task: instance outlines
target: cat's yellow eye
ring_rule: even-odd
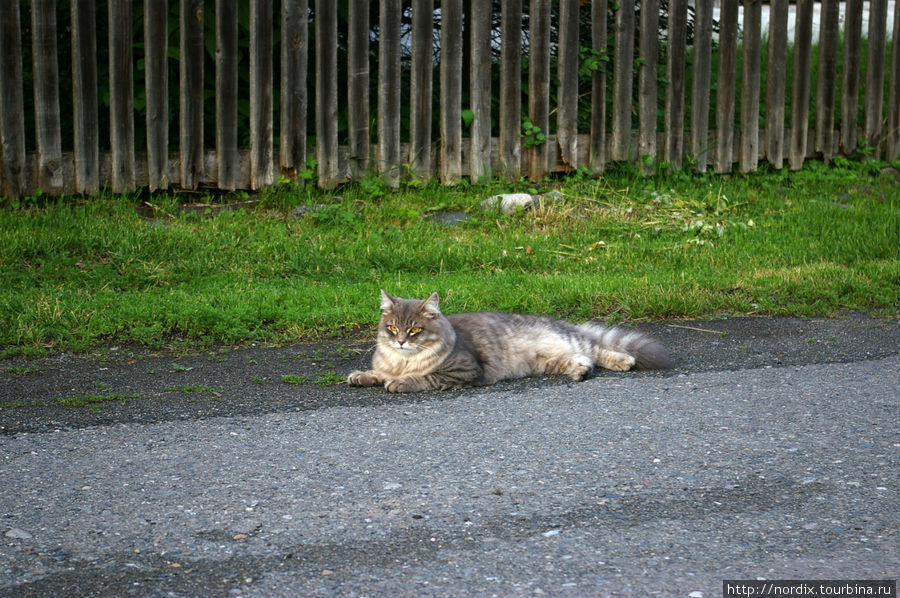
[[[389,328],[388,329],[391,333],[396,334],[400,331],[399,330],[396,326],[392,325],[391,325],[387,327]]]
[[[414,327],[410,329],[409,330],[408,332],[413,335],[417,334],[423,330],[419,327]]]

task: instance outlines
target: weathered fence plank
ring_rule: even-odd
[[[238,169],[239,165],[238,148],[238,15],[236,3],[226,0],[216,0],[216,153],[218,158],[217,171],[217,180],[219,188],[229,190],[237,188]]]
[[[281,63],[280,163],[282,174],[293,176],[306,165],[306,143],[308,98],[307,85],[308,59],[308,0],[282,0]]]
[[[831,161],[834,150],[834,127],[836,92],[837,59],[839,35],[839,0],[822,0],[822,11],[821,32],[819,38],[819,69],[817,81],[816,120],[816,151],[821,152],[826,163]]]
[[[110,109],[110,128],[112,161],[111,188],[116,193],[127,192],[135,189],[135,149],[134,145],[133,72],[132,2],[128,0],[110,0],[108,7],[109,29]],[[183,58],[182,65],[189,61]]]
[[[609,157],[613,160],[626,160],[630,158],[631,144],[631,110],[633,86],[632,73],[634,54],[634,36],[635,0],[621,0],[616,14],[615,25],[615,57],[613,83],[613,115]]]
[[[533,181],[539,181],[545,177],[549,167],[549,98],[550,74],[550,0],[531,0],[529,12],[530,25],[529,60],[529,119],[548,139],[544,142],[533,139],[526,152],[526,158],[528,165],[528,176]]]
[[[347,112],[348,126],[348,156],[350,177],[359,178],[368,171],[370,142],[369,136],[369,4],[368,0],[350,0],[348,8],[348,108]]]
[[[592,48],[598,60],[598,67],[592,72],[591,93],[591,126],[589,140],[590,151],[589,156],[589,161],[592,173],[598,175],[602,173],[606,162],[606,95],[608,58],[606,17],[607,13],[607,0],[592,0],[591,7],[591,26]]]
[[[0,6],[0,172],[4,184],[0,186],[6,196],[12,199],[17,199],[22,195],[27,184],[25,179],[26,157],[24,122],[24,104],[22,82],[22,61],[19,2],[2,2]]]
[[[667,66],[668,85],[666,89],[664,130],[665,146],[664,159],[676,170],[681,170],[683,161],[684,143],[684,101],[687,23],[687,0],[669,0]]]
[[[772,0],[770,7],[770,27],[766,89],[766,154],[768,161],[779,171],[783,166],[784,154],[784,140],[785,130],[784,126],[787,68],[787,42],[788,0]]]
[[[71,10],[72,32],[72,73],[73,99],[74,191],[87,193],[95,191],[99,188],[99,134],[97,80],[96,12],[94,0],[73,0]]]
[[[657,70],[659,50],[659,0],[642,0],[640,16],[639,60],[638,73],[638,133],[637,156],[644,171],[649,173],[654,171],[654,161],[657,155]]]
[[[318,164],[318,186],[327,189],[334,188],[338,181],[338,149],[337,126],[338,103],[337,80],[337,5],[330,0],[315,0],[316,70],[315,89],[316,157]]]
[[[273,114],[273,11],[272,0],[256,0],[251,4],[250,19],[250,114],[251,188],[258,189],[274,183]]]
[[[692,85],[691,126],[691,151],[696,162],[695,168],[700,172],[706,172],[709,159],[709,115],[711,72],[712,26],[713,0],[697,0],[695,7],[694,65]]]
[[[144,43],[146,106],[147,152],[148,185],[151,191],[168,188],[168,133],[169,127],[168,92],[168,5],[167,0],[146,0],[144,7]],[[221,160],[222,152],[220,148],[219,155]]]
[[[440,78],[440,172],[442,184],[453,184],[458,181],[462,173],[462,133],[461,129],[462,59],[462,43],[463,7],[462,0],[444,0],[441,4],[441,33]]]
[[[730,172],[733,164],[735,96],[738,23],[738,1],[729,0],[723,3],[719,39],[719,64],[717,80],[716,129],[716,147],[715,170],[720,173]]]
[[[378,171],[383,179],[391,188],[399,187],[401,154],[400,139],[400,24],[402,13],[401,0],[384,0],[380,4],[379,35],[378,109],[377,114],[378,140]]]
[[[852,154],[857,148],[858,125],[857,120],[861,59],[861,43],[863,0],[847,0],[844,36],[844,54],[842,92],[841,125],[841,151],[846,154]]]
[[[503,0],[501,7],[501,59],[500,92],[499,158],[502,175],[508,180],[515,180],[520,176],[521,170],[521,44],[522,0]]]
[[[741,147],[739,168],[741,172],[747,173],[756,170],[759,156],[759,124],[761,49],[761,3],[757,0],[744,0],[744,20],[742,86],[741,121]]]
[[[492,177],[491,156],[491,41],[492,7],[490,2],[474,2],[471,7],[471,42],[470,98],[473,118],[469,128],[471,143],[471,149],[469,157],[469,165],[470,181],[477,182],[488,180]],[[576,54],[576,96],[577,94],[577,52]]]
[[[203,37],[203,0],[180,0],[180,20],[181,18],[179,71],[180,77],[180,113],[179,144],[181,163],[181,186],[188,189],[196,189],[203,172],[203,58],[204,54]]]
[[[866,78],[865,101],[864,106],[865,122],[864,134],[867,146],[874,150],[873,158],[879,159],[881,155],[880,146],[884,136],[882,116],[882,108],[884,93],[885,41],[887,14],[887,0],[870,0]]]
[[[888,131],[886,155],[887,160],[895,160],[900,158],[900,2],[894,6],[893,38],[891,56],[888,110]]]
[[[34,89],[38,168],[37,183],[44,192],[55,194],[62,191],[63,187],[59,87],[59,77],[56,36],[57,31],[55,2],[48,0],[34,0],[32,4],[32,39],[34,74]]]
[[[410,151],[408,158],[411,174],[425,182],[432,174],[431,161],[432,92],[433,84],[433,40],[434,0],[413,0],[412,8],[411,57]]]
[[[792,116],[790,150],[789,162],[791,170],[800,170],[806,157],[810,92],[811,48],[813,5],[813,0],[797,0],[797,20],[794,50],[794,64],[792,102],[791,112]]]
[[[557,120],[557,140],[563,165],[573,169],[578,167],[577,127],[578,115],[579,4],[579,0],[561,0],[560,5],[558,56],[558,76],[559,82]]]

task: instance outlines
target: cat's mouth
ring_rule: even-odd
[[[393,348],[399,351],[409,353],[415,352],[419,349],[417,347],[409,344],[404,344],[402,345],[397,342],[393,343]]]

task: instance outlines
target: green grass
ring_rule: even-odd
[[[134,342],[156,347],[192,343],[286,342],[371,332],[378,315],[379,287],[399,296],[423,297],[438,290],[444,311],[506,310],[608,320],[710,316],[720,314],[831,314],[844,308],[894,316],[898,313],[900,214],[900,184],[880,171],[884,164],[837,159],[830,168],[813,161],[801,172],[772,171],[726,177],[682,175],[642,178],[626,167],[596,180],[574,176],[540,188],[556,187],[564,194],[541,209],[506,216],[478,205],[492,193],[529,189],[529,184],[410,188],[372,199],[371,186],[350,185],[333,194],[292,186],[268,191],[253,210],[221,210],[206,214],[182,211],[171,197],[153,198],[160,209],[151,220],[136,214],[134,198],[101,197],[52,199],[43,205],[0,210],[0,345],[6,355],[87,349],[110,342]],[[451,228],[422,217],[435,210],[467,211],[470,221]],[[299,205],[324,206],[297,217],[290,212]]]

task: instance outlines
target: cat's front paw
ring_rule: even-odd
[[[365,372],[361,371],[355,371],[348,375],[347,382],[350,386],[374,386],[380,384],[381,380],[375,375],[373,371],[369,371]]]
[[[393,379],[386,381],[384,385],[386,390],[393,393],[408,392],[423,390],[424,387],[421,381],[411,376],[404,376],[404,377]]]

